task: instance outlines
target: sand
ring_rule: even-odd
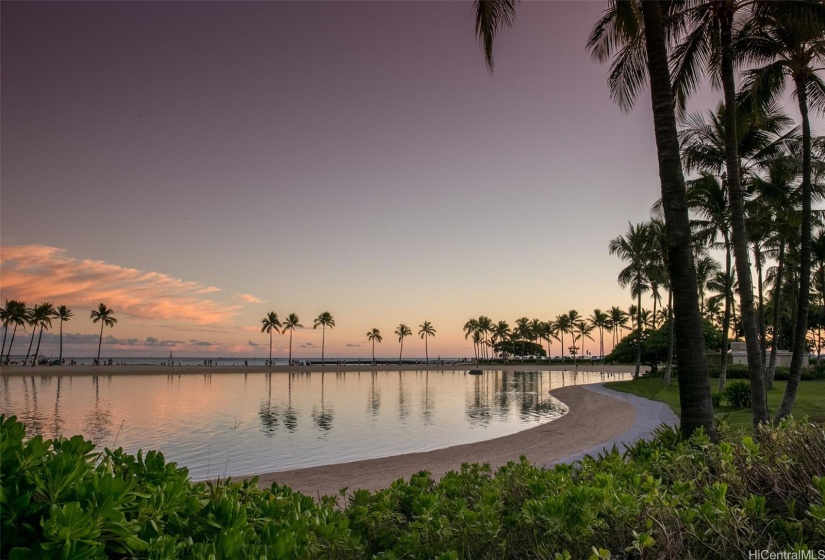
[[[443,449],[333,465],[299,469],[259,475],[259,486],[268,487],[274,482],[291,487],[295,490],[310,496],[338,495],[340,489],[347,486],[349,495],[356,489],[376,490],[387,487],[396,479],[407,478],[420,471],[427,470],[437,479],[452,470],[458,470],[463,463],[487,463],[494,469],[525,456],[533,465],[546,466],[608,441],[630,430],[636,419],[636,408],[629,402],[592,391],[580,386],[571,386],[552,390],[551,394],[569,406],[569,412],[557,420],[514,434],[485,441],[455,446]]]

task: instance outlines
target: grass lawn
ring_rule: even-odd
[[[680,409],[678,385],[675,379],[669,387],[665,387],[660,378],[643,378],[636,381],[625,381],[613,382],[604,384],[608,388],[663,402],[669,405],[679,417]],[[799,387],[792,415],[796,418],[807,416],[814,422],[820,425],[825,425],[825,380],[801,381]],[[717,420],[725,419],[731,427],[740,428],[750,430],[752,425],[751,409],[738,409],[723,405],[714,409]],[[772,389],[768,391],[768,400],[769,411],[772,416],[777,409],[784,394],[786,381],[775,381]],[[711,379],[711,387],[715,389],[717,383],[717,379]]]

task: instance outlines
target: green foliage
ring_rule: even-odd
[[[751,389],[749,381],[739,380],[735,380],[730,382],[726,385],[721,393],[722,397],[728,401],[729,405],[735,408],[749,408],[751,405]]]
[[[494,471],[487,465],[466,465],[436,481],[425,471],[376,492],[356,490],[343,510],[332,496],[316,501],[277,484],[261,490],[255,480],[243,482],[192,483],[186,470],[167,462],[158,451],[128,455],[121,450],[97,452],[82,438],[46,440],[40,437],[24,440],[24,426],[11,417],[0,419],[0,530],[3,536],[0,552],[2,558],[162,558],[167,559],[354,558],[518,559],[525,558],[713,558],[746,556],[748,550],[792,550],[804,544],[815,551],[825,546],[825,433],[814,425],[790,421],[753,437],[737,435],[723,426],[716,445],[701,433],[684,442],[674,428],[660,428],[654,440],[638,442],[622,455],[616,449],[597,458],[587,457],[575,466],[561,465],[549,470],[534,467],[524,459]]]
[[[649,328],[642,333],[642,353],[641,362],[655,369],[657,365],[666,362],[669,343],[670,332],[668,323],[664,323],[654,330]],[[623,338],[616,346],[610,354],[605,357],[606,363],[627,364],[635,364],[636,356],[636,341],[638,337],[638,332],[634,331]],[[721,332],[708,321],[704,319],[703,327],[706,349],[710,351],[721,347]],[[678,358],[674,356],[674,362]]]

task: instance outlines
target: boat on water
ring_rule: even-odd
[[[483,371],[479,369],[473,369],[468,372],[471,375],[482,375]]]

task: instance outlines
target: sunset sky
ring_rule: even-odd
[[[0,298],[68,305],[76,314],[64,327],[66,356],[89,356],[96,350],[98,327],[89,320],[89,311],[104,301],[119,320],[103,353],[112,356],[266,356],[269,342],[259,325],[266,312],[297,313],[306,328],[322,310],[333,314],[337,327],[326,335],[326,356],[370,356],[365,333],[375,327],[385,336],[376,354],[397,357],[396,325],[431,321],[438,332],[429,344],[430,356],[470,356],[473,348],[461,331],[466,319],[484,314],[511,323],[520,316],[548,319],[574,308],[587,317],[595,309],[632,303],[615,281],[622,262],[607,253],[608,241],[647,217],[659,191],[649,98],[643,96],[626,116],[609,100],[605,67],[592,61],[585,49],[586,37],[604,6],[602,1],[521,3],[515,25],[497,39],[495,73],[488,72],[474,30],[472,2],[130,2],[2,3],[2,177]],[[296,356],[319,358],[321,333],[310,328],[295,332]],[[405,356],[424,356],[423,342],[416,336],[405,341]],[[714,105],[720,94],[707,91],[695,101],[700,108]],[[276,356],[285,358],[288,336],[276,336]],[[56,336],[44,336],[44,354],[56,354]]]

